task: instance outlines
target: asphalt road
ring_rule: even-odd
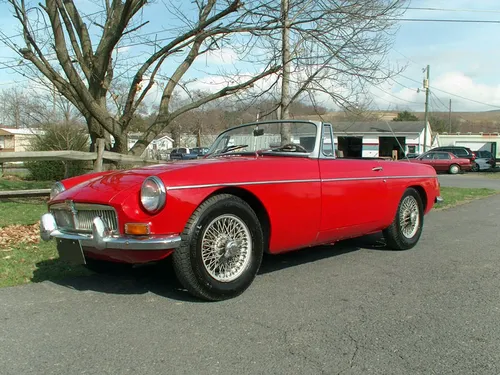
[[[479,173],[468,173],[456,175],[452,175],[440,174],[438,176],[441,186],[448,187],[478,188],[488,188],[493,189],[500,190],[500,173],[498,178],[491,178],[483,176]]]
[[[265,259],[262,271],[250,289],[239,298],[221,303],[206,303],[193,300],[180,289],[171,275],[161,275],[159,267],[151,267],[114,275],[72,279],[64,282],[45,282],[19,287],[0,289],[0,374],[9,374],[347,374],[498,374],[500,370],[500,236],[497,223],[500,216],[500,195],[450,209],[432,212],[426,217],[424,233],[418,246],[410,251],[393,252],[385,250],[377,236]]]

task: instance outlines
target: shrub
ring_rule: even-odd
[[[88,151],[89,145],[89,141],[88,134],[85,128],[77,125],[62,125],[58,124],[43,127],[44,133],[35,137],[31,143],[28,151],[58,151],[65,150]],[[84,161],[34,161],[25,163],[26,168],[29,170],[30,178],[36,180],[50,180],[55,181],[85,173],[88,162]]]

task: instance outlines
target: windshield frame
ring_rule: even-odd
[[[210,147],[207,153],[204,157],[207,158],[211,158],[223,156],[240,155],[271,155],[280,156],[299,157],[316,158],[321,157],[321,149],[323,144],[322,139],[324,125],[332,125],[323,122],[310,120],[289,120],[271,120],[252,122],[234,126],[225,130],[218,135]],[[281,123],[313,124],[316,127],[314,149],[310,152],[299,152],[277,151],[264,150],[250,151],[239,151],[237,150],[226,153],[215,153],[215,149],[226,134],[237,129],[245,127],[252,127],[268,124],[278,124]]]

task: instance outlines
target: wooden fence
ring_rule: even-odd
[[[93,172],[99,172],[103,171],[103,161],[108,160],[120,163],[138,165],[155,164],[166,163],[166,161],[145,158],[115,153],[104,150],[104,140],[99,139],[96,145],[97,147],[97,152],[87,152],[67,150],[68,151],[41,151],[19,152],[0,152],[0,167],[5,163],[32,161],[93,161]],[[34,189],[30,190],[6,191],[0,191],[0,198],[38,196],[46,196],[50,193],[50,189]]]

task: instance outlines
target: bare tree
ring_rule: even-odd
[[[85,116],[93,146],[97,138],[111,134],[114,139],[113,151],[127,153],[126,135],[136,112],[152,89],[158,86],[164,63],[173,57],[182,57],[182,61],[166,77],[157,114],[153,122],[129,152],[133,154],[141,154],[152,140],[178,116],[213,100],[236,93],[254,84],[261,79],[278,71],[280,64],[271,59],[256,73],[238,80],[172,111],[171,102],[175,90],[181,87],[183,78],[197,58],[215,49],[232,34],[253,32],[257,28],[266,29],[266,22],[247,24],[249,9],[239,0],[195,0],[196,12],[195,20],[182,13],[180,5],[172,7],[187,25],[161,43],[155,43],[155,47],[130,74],[132,78],[125,99],[117,113],[113,113],[108,106],[110,90],[116,72],[113,57],[123,37],[135,34],[145,23],[139,17],[147,1],[139,0],[104,1],[101,23],[93,22],[101,27],[98,37],[91,37],[89,27],[84,21],[85,17],[72,0],[48,0],[37,8],[28,6],[25,0],[7,0],[22,28],[24,46],[20,49],[16,43],[4,35],[3,41],[19,53],[38,72],[78,109]],[[49,22],[49,29],[38,22],[46,16]]]
[[[17,128],[30,127],[35,122],[32,113],[37,110],[35,101],[21,88],[17,87],[9,89],[4,89],[0,94],[0,111],[2,124]]]
[[[397,68],[391,68],[385,64],[388,51],[391,46],[398,19],[405,12],[407,0],[262,0],[262,4],[254,14],[254,20],[276,26],[258,32],[261,47],[272,55],[279,54],[282,60],[282,70],[268,92],[275,99],[275,108],[281,118],[290,118],[289,106],[298,100],[307,100],[316,106],[322,99],[331,102],[341,108],[349,108],[359,102],[365,101],[370,85],[379,84],[399,72]]]

